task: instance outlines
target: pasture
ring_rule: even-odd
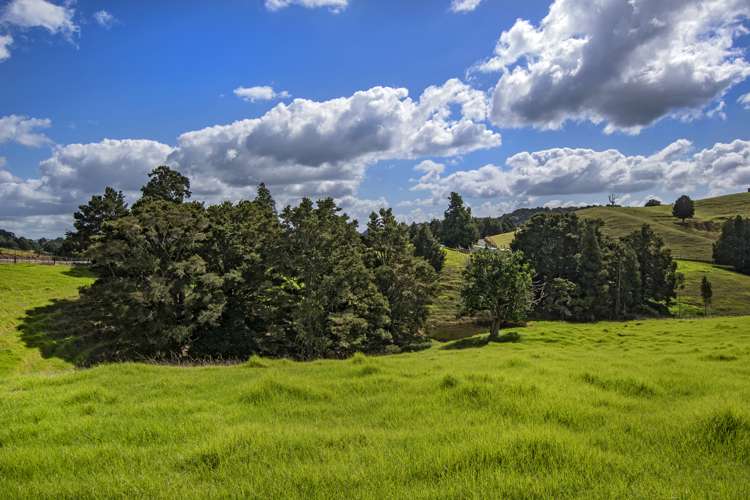
[[[535,322],[507,333],[501,343],[488,344],[482,335],[447,343],[435,342],[431,349],[416,353],[303,363],[255,358],[243,364],[223,366],[163,366],[129,363],[78,370],[52,354],[45,358],[17,334],[28,308],[41,306],[54,298],[75,296],[76,287],[91,279],[61,266],[0,266],[0,368],[0,490],[7,496],[26,498],[165,497],[408,498],[523,497],[707,497],[748,498],[750,484],[750,318],[743,317],[586,324]],[[44,328],[39,328],[35,343],[40,343]]]

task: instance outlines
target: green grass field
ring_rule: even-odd
[[[687,316],[704,315],[703,303],[700,293],[700,286],[703,275],[707,276],[711,283],[714,295],[709,313],[716,315],[750,315],[750,276],[741,274],[722,267],[700,262],[688,261],[678,261],[678,271],[685,275],[685,288],[677,291],[680,299],[679,306],[673,306],[672,310],[675,314]]]
[[[578,325],[538,322],[505,335],[509,342],[487,344],[482,336],[441,344],[419,353],[303,363],[258,359],[236,366],[182,367],[127,363],[77,370],[57,358],[45,359],[21,341],[16,330],[26,309],[74,294],[77,286],[90,280],[62,267],[0,266],[0,315],[3,375],[0,379],[0,489],[4,497],[37,498],[169,497],[400,498],[700,497],[748,498],[750,487],[750,317],[742,317]]]
[[[515,232],[507,232],[488,237],[492,244],[498,248],[509,248],[515,236]]]
[[[718,238],[721,223],[736,215],[750,216],[750,193],[740,193],[695,201],[695,218],[682,223],[671,215],[672,205],[665,205],[654,207],[599,207],[580,210],[575,213],[585,217],[602,219],[605,223],[603,231],[610,236],[619,237],[638,229],[645,223],[651,225],[654,230],[664,238],[666,244],[677,258],[710,262],[712,258],[712,245]]]

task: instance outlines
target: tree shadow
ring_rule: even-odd
[[[519,332],[512,331],[500,335],[497,339],[491,340],[489,335],[479,335],[458,340],[442,347],[443,350],[458,350],[472,348],[481,348],[491,343],[514,343],[522,341]]]
[[[67,276],[79,278],[96,278],[95,274],[88,266],[82,265],[72,265],[62,273]]]
[[[78,367],[88,367],[113,356],[112,347],[101,340],[92,321],[86,319],[91,306],[80,299],[56,299],[50,304],[28,310],[18,326],[19,336],[22,342],[28,347],[38,349],[43,358],[59,358],[71,363]]]

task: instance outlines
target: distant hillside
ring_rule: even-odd
[[[710,262],[712,258],[712,244],[718,239],[721,223],[738,214],[750,218],[750,193],[739,193],[695,201],[695,218],[682,223],[671,215],[672,205],[665,205],[653,207],[597,207],[583,209],[575,212],[583,217],[602,219],[606,223],[602,230],[607,234],[614,237],[623,236],[639,228],[644,224],[648,224],[664,238],[666,244],[677,258]]]
[[[649,224],[656,232],[662,236],[676,258],[712,262],[712,245],[719,238],[721,223],[734,216],[750,217],[750,193],[739,193],[695,201],[696,216],[683,223],[671,215],[672,205],[664,205],[653,207],[592,207],[576,210],[577,214],[583,217],[602,219],[604,223],[603,232],[612,237],[621,237],[638,229],[644,224]],[[513,240],[514,232],[506,232],[486,238],[498,247],[507,248]]]

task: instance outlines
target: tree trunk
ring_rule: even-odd
[[[495,318],[492,319],[489,341],[496,341],[499,339],[500,321],[499,319]]]

